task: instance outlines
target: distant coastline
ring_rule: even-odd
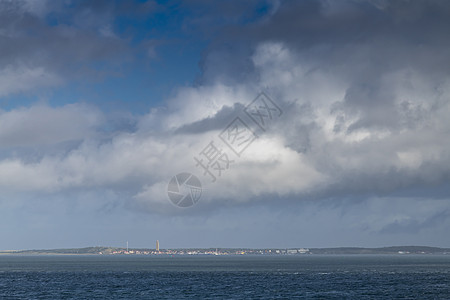
[[[6,250],[0,251],[0,255],[325,255],[368,254],[406,255],[410,254],[421,255],[450,255],[450,248],[445,248],[422,246],[393,246],[391,247],[370,248],[354,247],[322,248],[266,248],[262,249],[242,248],[188,248],[166,249],[135,248],[105,247],[92,247],[78,248],[56,249],[15,250]]]

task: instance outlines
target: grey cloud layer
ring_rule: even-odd
[[[77,5],[70,6],[70,2],[40,1],[31,1],[27,0],[9,1],[0,1],[0,97],[45,87],[52,87],[60,85],[71,79],[82,79],[87,77],[94,80],[100,76],[116,72],[115,68],[125,61],[131,58],[130,49],[123,38],[117,36],[112,29],[113,22],[119,12],[127,12],[127,5],[114,5],[108,1],[82,2],[77,1]],[[91,62],[108,62],[108,67],[96,70],[88,66]],[[143,14],[149,11],[143,3],[133,8]]]
[[[1,163],[0,185],[14,189],[54,191],[64,193],[66,189],[103,188],[117,192],[127,191],[131,194],[130,201],[150,212],[171,210],[165,191],[169,178],[180,171],[202,172],[194,164],[193,158],[218,134],[240,109],[255,97],[260,90],[266,90],[283,107],[284,113],[271,130],[256,141],[216,185],[208,185],[208,177],[201,177],[208,190],[202,203],[210,208],[231,203],[260,202],[270,203],[275,198],[295,200],[353,196],[368,198],[375,194],[383,195],[410,188],[440,186],[448,183],[450,175],[450,143],[448,138],[450,106],[450,70],[449,5],[444,1],[373,1],[287,1],[275,7],[271,15],[237,30],[232,26],[226,27],[205,53],[201,85],[189,88],[180,88],[164,109],[157,109],[136,120],[136,130],[116,133],[104,139],[98,128],[106,123],[107,117],[96,113],[80,128],[73,129],[72,117],[63,117],[66,112],[77,118],[77,108],[71,107],[55,110],[49,109],[61,123],[59,132],[48,131],[45,124],[39,124],[45,141],[61,142],[61,136],[67,135],[69,140],[82,138],[73,132],[91,136],[61,155],[45,155],[40,161],[29,164],[19,157],[4,159]],[[28,132],[33,123],[16,124],[11,120],[25,111],[12,111],[0,115],[0,124],[13,124],[11,131],[0,129],[0,136],[7,145],[29,147],[25,142],[19,142],[20,133]],[[393,217],[381,225],[368,224],[380,231],[396,231],[406,224],[431,226],[427,220],[397,220]],[[110,43],[121,43],[112,37],[106,36],[96,40],[78,59],[90,59]],[[68,54],[75,50],[59,48],[61,37],[56,29],[43,28],[42,35],[50,34],[56,41],[49,49]],[[30,108],[27,112],[31,121],[41,118],[39,108]],[[92,35],[83,31],[73,36],[89,39]],[[431,199],[439,197],[430,190],[424,198]],[[18,178],[30,178],[27,184]],[[41,143],[30,139],[29,144]],[[446,212],[440,218],[449,217]]]

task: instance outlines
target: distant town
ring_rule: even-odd
[[[141,248],[99,247],[73,248],[67,249],[33,250],[8,250],[0,251],[0,255],[217,255],[215,256],[224,255],[340,255],[351,254],[355,255],[370,254],[406,255],[410,254],[421,255],[450,255],[450,248],[444,248],[421,246],[400,246],[376,248],[345,247],[335,248],[296,248],[280,249],[274,248],[260,249],[238,248],[203,248],[171,249],[159,249],[159,242],[156,242],[156,248],[150,249]]]

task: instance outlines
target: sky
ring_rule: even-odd
[[[0,249],[40,249],[97,246],[129,247],[154,248],[157,239],[161,248],[230,247],[270,248],[417,245],[450,247],[450,1],[367,0],[263,1],[92,1],[0,0]],[[192,174],[202,184],[196,205],[181,208],[173,204],[168,195],[171,179],[182,173]],[[184,185],[180,194],[191,192]]]

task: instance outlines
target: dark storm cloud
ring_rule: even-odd
[[[273,15],[243,27],[230,25],[211,46],[203,60],[204,82],[213,82],[217,80],[230,83],[238,83],[243,80],[252,81],[257,80],[258,75],[249,58],[256,45],[264,41],[281,42],[294,51],[301,61],[308,63],[309,71],[313,73],[321,69],[352,82],[339,108],[348,115],[361,115],[348,130],[352,131],[361,128],[397,128],[403,125],[399,123],[401,113],[393,104],[394,95],[391,87],[383,81],[385,74],[408,68],[425,74],[430,79],[435,80],[436,89],[442,82],[442,77],[448,75],[450,41],[448,34],[450,27],[450,3],[446,1],[283,1]],[[405,98],[405,108],[409,104]]]
[[[228,106],[222,107],[214,116],[205,118],[201,120],[185,125],[175,130],[175,134],[191,134],[202,133],[214,130],[221,130],[225,128],[233,119],[243,111],[245,107],[239,103],[235,103],[232,107]]]
[[[120,42],[109,37],[102,37],[98,32],[85,30],[66,24],[58,24],[52,25],[48,24],[48,20],[32,14],[32,12],[25,10],[20,1],[14,2],[1,1],[0,6],[1,23],[0,27],[2,30],[1,52],[2,54],[1,58],[3,62],[13,62],[16,60],[26,60],[29,62],[34,61],[38,63],[41,61],[59,61],[63,59],[70,62],[69,58],[72,58],[73,62],[99,58],[115,52],[120,44]],[[50,10],[48,14],[54,13]]]
[[[125,15],[148,16],[157,6],[150,3],[123,2],[116,3],[109,1],[78,1],[68,2],[32,1],[0,1],[0,70],[4,70],[9,75],[23,76],[38,71],[49,77],[48,82],[54,81],[60,83],[67,79],[77,77],[94,79],[107,73],[114,74],[119,66],[126,61],[132,59],[132,52],[126,40],[115,33],[114,23],[119,15]],[[26,90],[26,87],[5,89],[4,94],[12,93],[18,90]],[[98,65],[94,69],[90,64],[94,62]],[[37,81],[32,75],[30,80]],[[38,81],[35,85],[45,84]],[[33,88],[34,84],[30,84],[28,88]]]

